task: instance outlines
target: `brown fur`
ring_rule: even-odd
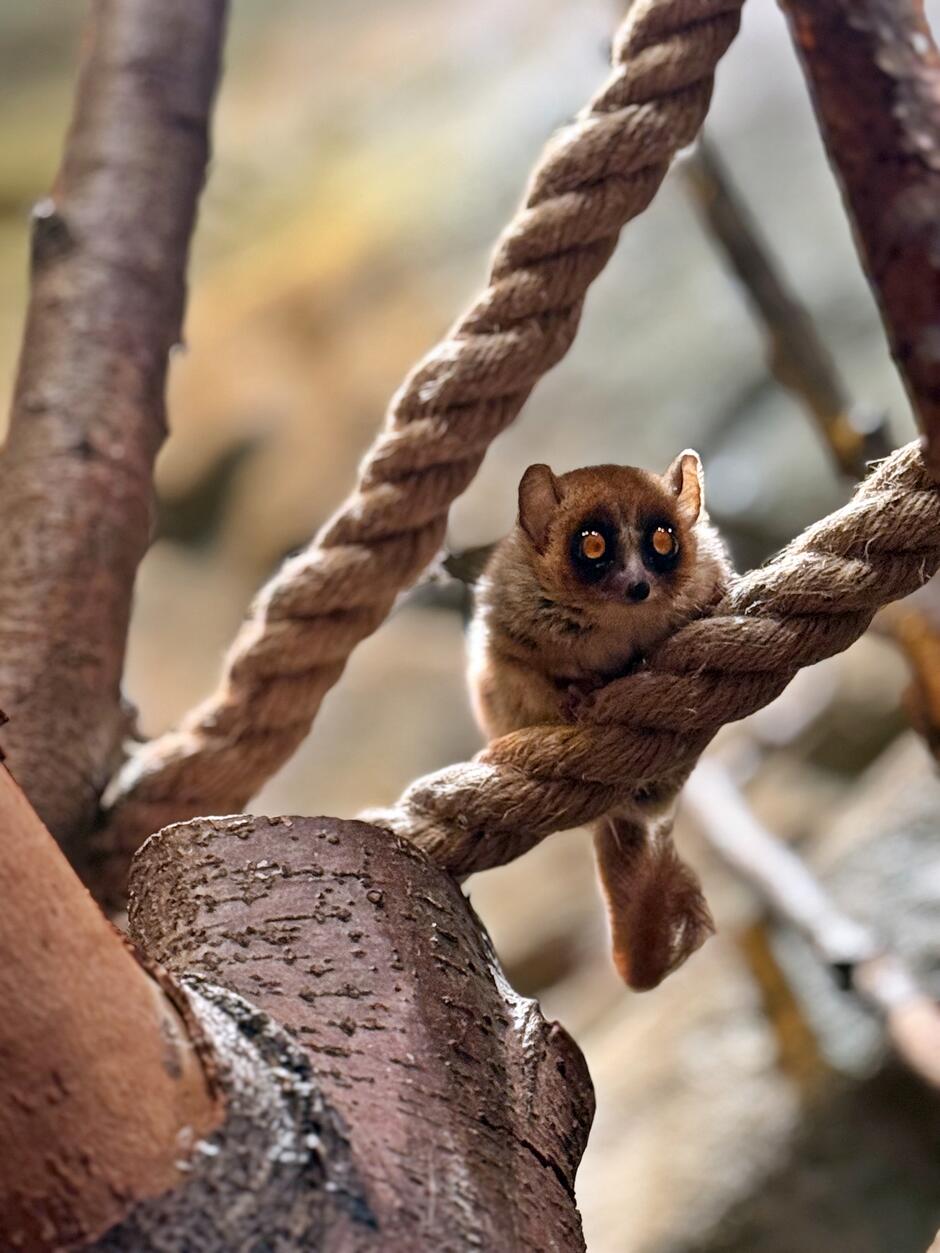
[[[726,588],[730,567],[724,547],[703,509],[701,466],[697,454],[688,451],[678,456],[663,476],[632,467],[594,466],[555,477],[547,466],[530,466],[520,484],[518,522],[511,534],[497,546],[478,585],[475,620],[471,623],[469,680],[475,712],[482,730],[491,738],[531,725],[572,720],[580,700],[601,682],[631,670],[647,651],[684,623],[711,610]],[[692,872],[678,859],[661,804],[627,808],[597,824],[596,843],[601,880],[610,913],[615,962],[626,981],[636,988],[652,987],[701,944],[711,929],[710,915]],[[603,575],[588,581],[574,553],[581,532],[599,519],[616,555]],[[679,542],[678,556],[672,569],[650,569],[647,536],[653,522],[668,524]],[[648,585],[648,596],[639,602],[629,599],[639,582]]]
[[[667,820],[660,826],[645,817],[633,818],[621,814],[603,819],[594,826],[594,846],[609,916],[613,959],[619,974],[630,987],[639,991],[652,989],[684,962],[715,931],[711,915],[694,873],[680,859],[671,838],[671,821]]]

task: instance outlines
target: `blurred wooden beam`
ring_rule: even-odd
[[[902,651],[911,673],[911,681],[903,697],[904,709],[913,727],[922,735],[932,756],[940,765],[940,581],[936,576],[916,594],[881,610],[874,620],[873,629],[893,642]]]
[[[885,456],[890,450],[884,416],[873,414],[852,403],[828,350],[821,339],[808,311],[788,284],[748,208],[737,191],[715,146],[703,136],[679,167],[711,237],[738,279],[766,338],[768,367],[781,386],[797,397],[813,419],[841,472],[853,478],[863,477],[867,462]]]
[[[728,770],[712,757],[702,759],[688,781],[682,797],[710,845],[741,878],[750,885],[778,917],[801,932],[832,971],[841,986],[855,993],[882,1021],[893,1046],[906,1065],[932,1087],[940,1089],[940,1007],[920,988],[901,957],[887,949],[873,931],[846,914],[834,901],[803,860],[759,822]]]

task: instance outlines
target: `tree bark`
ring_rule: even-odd
[[[925,456],[932,474],[940,479],[940,239],[940,58],[919,0],[781,0],[805,73],[828,155],[838,179],[860,256],[879,306],[893,356],[925,436]]]
[[[365,824],[322,819],[222,818],[175,826],[150,839],[135,861],[131,922],[136,939],[177,974],[148,969],[98,910],[10,776],[0,766],[0,879],[5,889],[0,921],[0,1140],[0,1228],[5,1248],[37,1253],[82,1246],[115,1253],[158,1253],[174,1247],[221,1253],[244,1248],[339,1251],[504,1249],[570,1252],[584,1247],[572,1186],[593,1116],[593,1091],[582,1057],[567,1034],[509,988],[480,926],[456,884],[415,848]]]
[[[0,884],[4,885],[0,922],[0,1159],[0,1243],[4,1249],[44,1251],[80,1243],[101,1233],[141,1200],[176,1186],[185,1176],[180,1164],[190,1145],[221,1122],[222,1110],[212,1077],[211,1058],[190,1043],[200,1036],[184,999],[146,971],[122,937],[103,917],[7,771],[0,765]]]
[[[364,823],[302,818],[245,817],[195,820],[166,829],[141,849],[132,871],[130,921],[134,937],[167,967],[221,983],[285,1026],[311,1060],[323,1098],[347,1131],[356,1186],[316,1247],[325,1250],[573,1250],[584,1248],[572,1187],[593,1114],[593,1090],[582,1057],[565,1032],[507,986],[486,936],[454,881],[412,846]]]
[[[208,119],[217,79],[227,0],[165,0],[157,10],[146,0],[94,0],[70,133],[53,191],[34,211],[30,300],[8,437],[0,462],[0,702],[11,720],[2,741],[11,768],[43,819],[71,853],[89,827],[127,730],[120,687],[134,575],[150,539],[153,461],[165,434],[164,390],[169,352],[180,338],[188,249],[208,154]]]

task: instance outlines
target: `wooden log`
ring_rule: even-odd
[[[235,992],[288,1030],[309,1058],[323,1100],[347,1133],[359,1223],[350,1235],[349,1210],[321,1231],[319,1249],[441,1250],[491,1249],[576,1250],[584,1247],[572,1189],[593,1114],[593,1090],[580,1052],[560,1026],[546,1022],[535,1003],[515,995],[501,972],[487,937],[455,882],[410,845],[366,824],[331,819],[236,817],[196,819],[166,829],[143,845],[133,865],[129,922],[135,939],[173,972],[200,976]]]

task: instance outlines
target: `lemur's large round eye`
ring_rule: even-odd
[[[597,561],[604,557],[607,550],[607,543],[603,535],[594,529],[582,532],[580,543],[580,552],[583,557],[591,561]]]
[[[650,536],[650,543],[655,553],[662,557],[669,557],[675,554],[678,548],[678,542],[674,533],[670,528],[661,525],[654,528]]]

